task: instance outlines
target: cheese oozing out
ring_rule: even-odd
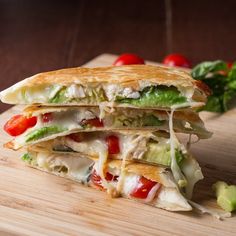
[[[182,165],[182,168],[180,169],[176,162],[175,151],[174,153],[176,143],[179,143],[177,137],[176,139],[175,133],[173,129],[173,115],[176,109],[177,109],[182,106],[180,105],[176,106],[171,107],[171,112],[169,116],[169,127],[170,135],[171,157],[171,169],[176,182],[180,188],[188,199],[192,198],[193,188],[195,184],[195,183],[204,178],[199,165],[189,154],[182,144],[182,149],[187,155],[188,156],[184,161]]]

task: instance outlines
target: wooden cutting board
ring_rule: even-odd
[[[176,213],[158,209],[129,200],[120,198],[116,199],[111,199],[104,193],[81,185],[68,180],[38,171],[25,166],[19,158],[21,153],[3,149],[2,144],[10,139],[1,129],[0,134],[1,149],[0,161],[0,235],[83,235],[182,235],[236,235],[236,216],[220,221],[208,215],[202,215],[196,212]],[[194,200],[204,205],[218,210],[211,188],[211,184],[218,180],[222,180],[236,184],[236,108],[222,115],[218,115],[207,113],[201,113],[208,129],[215,133],[210,140],[202,140],[191,147],[192,152],[197,158],[202,167],[205,177],[196,187]],[[103,66],[112,64],[116,56],[104,54],[89,62],[86,66]],[[0,115],[0,126],[2,127],[6,120],[21,110],[21,106],[16,106]]]

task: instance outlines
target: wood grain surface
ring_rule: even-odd
[[[236,0],[159,0],[128,0],[111,1],[107,0],[95,0],[91,1],[81,0],[16,0],[12,1],[6,0],[0,0],[0,90],[6,88],[20,80],[37,73],[66,67],[79,66],[98,55],[105,52],[116,54],[128,52],[136,53],[145,59],[161,62],[168,53],[181,53],[189,58],[193,65],[202,61],[221,59],[228,61],[236,61],[236,36],[235,32],[236,18],[235,10],[236,6]],[[0,104],[0,113],[11,106],[4,104]]]
[[[1,147],[0,160],[0,235],[50,235],[54,236],[59,235],[63,236],[74,235],[169,235],[190,235],[194,236],[205,235],[236,235],[236,216],[220,221],[208,215],[202,215],[196,212],[176,213],[158,209],[133,201],[121,198],[111,199],[105,193],[81,185],[74,182],[29,168],[19,158],[22,153],[8,150]],[[220,116],[208,113],[201,114],[205,121],[208,129],[215,133],[210,140],[202,140],[196,144],[192,145],[192,151],[199,161],[205,174],[205,179],[196,185],[194,200],[206,206],[220,211],[215,202],[211,188],[211,184],[220,179],[236,185],[236,145],[235,141],[236,127],[236,108]],[[117,57],[105,54],[96,58],[86,65],[91,67],[109,65]],[[16,106],[0,115],[0,126],[2,127],[6,120],[14,114],[19,113],[23,107]],[[1,146],[10,138],[1,130],[0,135]]]

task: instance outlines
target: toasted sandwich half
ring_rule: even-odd
[[[65,136],[71,133],[80,132],[102,131],[115,130],[130,130],[169,131],[169,113],[165,111],[137,109],[132,109],[116,108],[106,111],[101,118],[99,108],[97,107],[27,107],[21,115],[13,116],[7,123],[6,121],[5,129],[10,135],[14,136],[14,140],[8,143],[7,146],[17,149],[23,146],[51,139],[58,136]],[[173,118],[173,125],[174,131],[184,133],[197,135],[201,139],[211,137],[211,133],[205,129],[204,124],[197,113],[192,111],[186,110],[188,111],[175,111]],[[19,130],[19,126],[23,129],[18,132],[13,132],[15,128],[15,131]]]
[[[200,167],[196,160],[192,157],[181,143],[175,137],[173,141],[174,149],[172,153],[171,141],[168,133],[164,132],[155,132],[155,133],[147,131],[127,131],[112,131],[75,133],[65,136],[57,137],[53,139],[35,144],[29,147],[32,151],[43,153],[44,152],[62,154],[60,153],[82,156],[95,160],[99,160],[100,173],[103,173],[106,163],[110,159],[126,161],[130,161],[165,167],[172,172],[176,182],[179,187],[188,198],[191,198],[195,183],[204,178],[203,177]]]
[[[155,207],[162,208],[171,211],[190,211],[192,208],[186,199],[181,193],[176,185],[171,172],[164,168],[140,163],[126,162],[124,171],[122,171],[122,161],[118,160],[107,160],[106,167],[102,178],[99,174],[98,161],[94,161],[85,157],[81,157],[70,154],[43,152],[39,152],[28,150],[28,152],[21,158],[29,164],[32,167],[63,177],[71,179],[95,188],[106,191],[111,197],[116,197],[120,196],[141,202],[142,203],[151,205]]]
[[[12,104],[38,104],[58,106],[65,105],[88,106],[98,106],[102,107],[106,106],[119,107],[148,108],[157,109],[169,109],[174,106],[180,108],[204,106],[207,97],[210,93],[209,89],[203,82],[194,80],[188,73],[184,71],[162,66],[140,65],[128,65],[130,66],[90,68],[72,68],[43,73],[38,74],[19,82],[0,93],[0,98],[2,102]]]

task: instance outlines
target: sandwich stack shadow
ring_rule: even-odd
[[[201,82],[193,80],[187,72],[160,66],[139,65],[95,68],[72,68],[38,74],[24,80],[1,92],[0,97],[2,102],[13,104],[25,104],[25,108],[20,115],[13,116],[4,126],[5,131],[15,138],[4,145],[5,147],[17,150],[21,148],[25,148],[25,153],[21,158],[30,166],[63,177],[71,179],[106,192],[114,197],[123,197],[133,199],[146,204],[172,211],[187,211],[193,209],[188,201],[192,196],[195,183],[203,178],[200,166],[177,137],[175,133],[184,133],[188,135],[195,135],[200,139],[205,139],[211,137],[211,133],[205,129],[204,124],[195,110],[205,104],[209,93],[208,87]]]

